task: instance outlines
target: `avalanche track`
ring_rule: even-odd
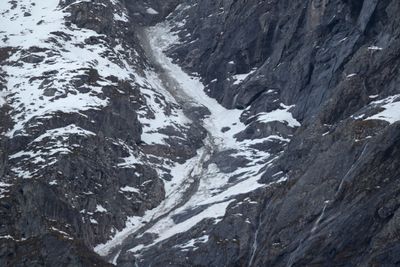
[[[177,165],[172,171],[173,188],[166,185],[166,199],[156,208],[147,212],[144,217],[132,219],[125,229],[115,235],[109,242],[96,246],[95,251],[115,264],[122,250],[134,253],[135,257],[140,258],[141,252],[181,232],[185,232],[206,218],[214,218],[216,223],[219,218],[223,217],[228,206],[234,200],[233,196],[251,191],[261,186],[257,181],[261,175],[261,162],[267,164],[276,159],[266,152],[262,152],[251,147],[255,142],[248,141],[238,142],[234,136],[245,129],[245,125],[239,119],[242,111],[225,109],[215,100],[207,96],[204,91],[204,87],[199,78],[186,73],[164,53],[169,47],[178,42],[178,37],[171,32],[169,23],[163,23],[143,30],[139,37],[156,74],[164,87],[182,107],[185,116],[195,124],[199,124],[207,130],[208,134],[203,147],[198,150],[198,155],[181,165]],[[237,169],[229,173],[222,173],[215,164],[210,164],[210,160],[224,151],[235,157],[245,156],[253,160],[243,168]],[[151,241],[146,240],[147,245],[143,245],[143,241],[134,241],[143,239],[146,234],[152,234]],[[237,175],[244,176],[233,183],[229,181],[231,177]],[[173,219],[180,215],[184,217],[183,221],[177,222]],[[206,241],[209,237],[201,237],[201,241]]]

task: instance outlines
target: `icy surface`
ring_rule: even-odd
[[[31,178],[41,169],[45,166],[50,166],[56,163],[59,155],[71,153],[73,148],[69,144],[68,140],[71,135],[86,137],[95,135],[94,133],[83,129],[72,124],[64,127],[48,130],[46,132],[35,139],[28,145],[26,149],[9,156],[9,160],[18,160],[18,162],[12,170],[19,178]],[[35,169],[24,169],[25,166],[31,166],[26,162],[35,163]],[[35,148],[37,144],[39,148]]]

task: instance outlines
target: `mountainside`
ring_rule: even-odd
[[[393,0],[315,0],[311,1],[205,0],[55,0],[51,1],[11,0],[0,3],[0,233],[0,266],[365,266],[398,266],[400,262],[400,179],[400,74],[400,2]]]

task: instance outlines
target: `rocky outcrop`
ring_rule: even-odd
[[[132,22],[138,25],[142,26],[146,26],[153,25],[161,21],[173,11],[182,1],[180,0],[167,0],[165,1],[151,0],[135,1],[125,0],[123,1],[129,12],[131,14],[130,18]]]

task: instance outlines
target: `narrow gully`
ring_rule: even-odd
[[[125,238],[122,243],[112,248],[105,258],[109,261],[116,262],[121,251],[131,248],[135,238],[143,234],[158,222],[168,216],[173,212],[187,203],[197,191],[199,186],[200,180],[204,174],[204,169],[203,165],[209,160],[212,155],[218,151],[218,147],[213,140],[217,137],[212,136],[212,132],[206,129],[203,124],[204,117],[208,115],[209,112],[207,108],[203,106],[202,113],[198,117],[199,105],[200,104],[186,94],[177,81],[176,78],[171,76],[157,60],[153,52],[149,42],[149,38],[146,28],[138,29],[138,38],[141,42],[141,45],[151,65],[154,69],[166,90],[173,96],[176,101],[182,108],[184,115],[191,120],[193,124],[199,126],[207,131],[207,135],[203,143],[203,151],[199,158],[198,162],[194,165],[189,175],[185,181],[185,184],[190,183],[189,187],[187,189],[183,194],[180,200],[172,207],[167,208],[167,212],[160,214],[158,214],[143,226]]]

